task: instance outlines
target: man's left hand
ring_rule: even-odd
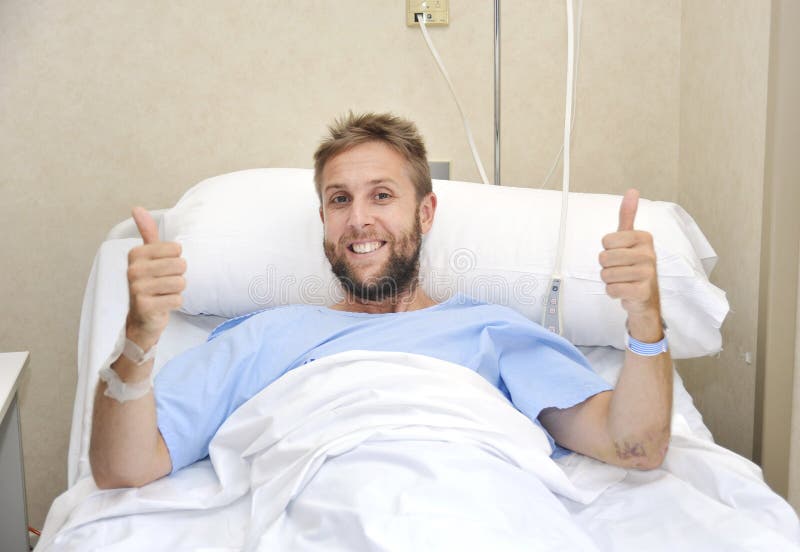
[[[630,323],[639,319],[657,320],[660,327],[660,305],[656,265],[656,257],[652,236],[649,232],[634,230],[634,221],[638,206],[639,192],[635,189],[630,189],[624,195],[620,209],[618,231],[605,235],[602,241],[605,250],[599,254],[599,261],[602,267],[601,276],[606,285],[606,292],[610,297],[621,299],[622,307],[627,311]]]
[[[669,442],[673,387],[673,370],[669,352],[651,356],[641,356],[629,350],[614,390],[597,394],[574,406],[564,409],[546,408],[539,415],[540,422],[560,445],[602,461],[627,468],[652,469],[662,464]],[[663,337],[656,266],[656,258],[652,235],[647,232],[634,230],[634,221],[638,205],[639,193],[633,189],[625,193],[620,209],[618,230],[603,237],[604,251],[600,253],[601,274],[608,296],[620,299],[628,315],[627,325],[631,337],[646,343],[656,343]]]

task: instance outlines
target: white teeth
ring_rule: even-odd
[[[375,241],[373,242],[361,243],[353,244],[352,247],[353,251],[360,254],[367,253],[371,252],[377,249],[381,246],[381,241]]]

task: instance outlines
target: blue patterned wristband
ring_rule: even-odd
[[[659,341],[654,343],[647,343],[639,341],[632,337],[626,331],[626,345],[629,350],[638,355],[643,356],[657,356],[657,355],[668,352],[668,342],[665,331],[663,338]]]

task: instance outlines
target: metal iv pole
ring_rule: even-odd
[[[500,120],[501,116],[500,111],[500,9],[500,0],[494,0],[494,185],[501,185],[500,152]]]

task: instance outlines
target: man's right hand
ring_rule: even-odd
[[[130,306],[126,324],[126,336],[146,351],[157,343],[168,322],[170,311],[179,308],[182,303],[181,293],[185,288],[185,280],[183,276],[186,270],[186,262],[181,256],[181,245],[175,242],[163,242],[159,241],[157,224],[148,211],[140,207],[133,207],[132,214],[144,244],[129,251],[127,276],[129,284]]]
[[[95,395],[89,457],[93,476],[99,488],[139,487],[170,473],[172,466],[168,448],[158,428],[154,393],[148,393],[138,399],[123,403],[105,395],[106,384],[101,381],[98,385]],[[182,257],[179,243],[159,241],[157,224],[145,209],[136,206],[131,213],[145,244],[131,250],[128,259],[128,277],[130,297],[130,306],[126,324],[126,336],[146,351],[157,343],[168,322],[170,311],[181,306],[181,291],[186,287],[183,276],[187,264]],[[122,355],[111,366],[125,383],[135,383],[150,377],[153,366],[153,360],[138,366]]]

